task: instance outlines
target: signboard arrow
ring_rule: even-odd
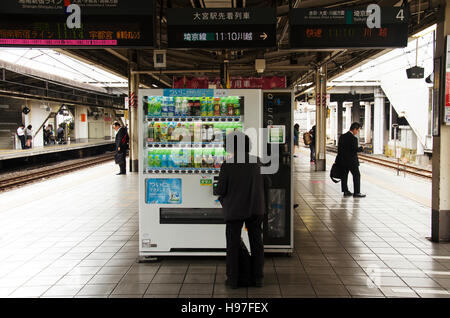
[[[265,32],[259,36],[261,37],[259,38],[263,38],[261,39],[266,40],[268,36]]]

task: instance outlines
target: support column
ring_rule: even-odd
[[[352,122],[352,106],[348,104],[346,106],[344,103],[344,107],[346,108],[346,117],[344,130],[346,131],[349,130]]]
[[[330,106],[330,139],[334,141],[332,142],[335,143],[337,139],[336,114],[336,106]]]
[[[372,136],[371,117],[371,106],[370,102],[365,102],[365,110],[364,125],[364,129],[365,143],[367,144],[372,142]]]
[[[138,136],[139,131],[138,116],[138,108],[137,110],[138,101],[137,99],[139,91],[139,74],[133,74],[133,72],[137,67],[137,52],[134,50],[130,50],[129,67],[129,103],[130,117],[129,122],[130,126],[129,129],[130,143],[129,162],[129,166],[130,172],[138,172],[139,153]]]
[[[327,87],[326,66],[323,66],[316,71],[316,154],[315,171],[326,171],[326,124],[327,108],[326,101]]]
[[[376,88],[374,92],[374,97],[375,101],[374,106],[374,118],[373,141],[373,154],[384,154],[384,133],[385,129],[384,124],[385,117],[384,113],[385,109],[385,97],[381,88]]]
[[[337,146],[338,145],[338,141],[343,132],[343,101],[338,101],[337,108],[337,136],[335,145]]]
[[[393,123],[393,111],[392,104],[389,104],[389,136],[388,141],[390,141],[394,138],[393,135],[392,131],[393,129],[392,125]]]
[[[435,89],[439,90],[440,96],[439,100],[440,116],[439,122],[440,128],[440,135],[433,138],[433,152],[432,165],[433,169],[432,190],[432,213],[431,238],[433,242],[450,242],[450,182],[448,181],[450,178],[450,152],[450,125],[443,124],[443,115],[445,108],[445,89],[440,89],[446,86],[445,65],[450,62],[446,61],[447,57],[446,35],[450,35],[450,6],[448,0],[445,9],[445,19],[437,24],[436,37],[437,42],[435,56],[437,58],[441,58],[441,73],[444,76],[440,76],[441,83],[434,83]],[[435,69],[435,74],[439,71]],[[442,4],[446,3],[443,0]]]
[[[359,98],[358,100],[354,100],[352,103],[352,107],[351,112],[352,115],[351,122],[356,122],[360,123],[360,117],[361,119],[360,112],[360,103]]]

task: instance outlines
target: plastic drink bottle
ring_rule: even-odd
[[[180,116],[187,116],[188,106],[187,107],[188,102],[187,98],[183,97],[180,98],[181,107]]]
[[[207,104],[207,100],[204,98],[200,98],[201,115],[202,117],[206,117],[208,113]]]
[[[167,99],[164,97],[162,97],[161,100],[161,116],[165,117],[168,116],[168,108]]]
[[[167,117],[168,116],[171,117],[175,116],[175,109],[174,98],[172,97],[167,97],[168,113]]]
[[[234,116],[239,116],[241,115],[240,108],[240,104],[239,97],[235,97],[233,102],[234,110]]]
[[[227,100],[227,115],[229,116],[233,116],[234,114],[234,102],[233,104],[234,98],[232,97]]]
[[[148,142],[154,142],[154,129],[153,124],[151,121],[148,125]]]
[[[221,101],[220,116],[226,116],[227,114],[227,98],[222,98]]]
[[[210,143],[214,138],[214,128],[213,124],[210,124],[208,127],[207,134],[207,138]]]
[[[147,108],[147,115],[149,116],[153,116],[153,112],[154,112],[153,108],[152,97],[144,97],[144,104],[146,104]]]
[[[175,97],[175,116],[180,116],[182,115],[181,102],[180,97]]]
[[[208,98],[207,101],[207,116],[210,117],[214,116],[214,103],[213,98]]]
[[[151,116],[160,116],[161,114],[161,105],[159,99],[159,97],[151,97]]]
[[[220,116],[220,112],[221,106],[220,98],[215,98],[214,101],[214,116]]]

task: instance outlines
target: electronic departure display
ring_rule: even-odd
[[[292,9],[290,12],[290,44],[292,48],[326,49],[343,48],[387,48],[406,47],[408,38],[408,28],[409,12],[406,7],[381,7],[380,14],[380,28],[375,27],[371,28],[367,25],[367,20],[370,15],[366,7],[350,8],[346,7],[344,8],[337,8],[325,9],[321,8],[299,9]]]
[[[155,9],[154,1],[126,0],[46,0],[39,1],[22,0],[0,0],[0,47],[81,47],[85,48],[104,47],[154,47],[154,13]],[[66,13],[66,7],[74,3],[80,7],[80,27],[70,27],[67,22],[70,18],[72,12]]]
[[[169,48],[247,48],[252,47],[257,48],[272,47],[276,47],[276,13],[274,9],[269,8],[257,9],[253,8],[249,9],[168,9],[168,43]]]

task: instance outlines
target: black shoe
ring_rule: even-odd
[[[126,175],[126,173],[121,172],[116,175]]]
[[[348,197],[353,195],[354,194],[348,191],[345,191],[344,193],[344,197]]]
[[[357,198],[361,198],[366,197],[366,195],[361,193],[357,193],[353,194],[353,197]]]
[[[225,282],[225,284],[231,288],[232,289],[237,289],[238,287],[238,283],[236,282],[234,282],[229,279],[228,278]]]

